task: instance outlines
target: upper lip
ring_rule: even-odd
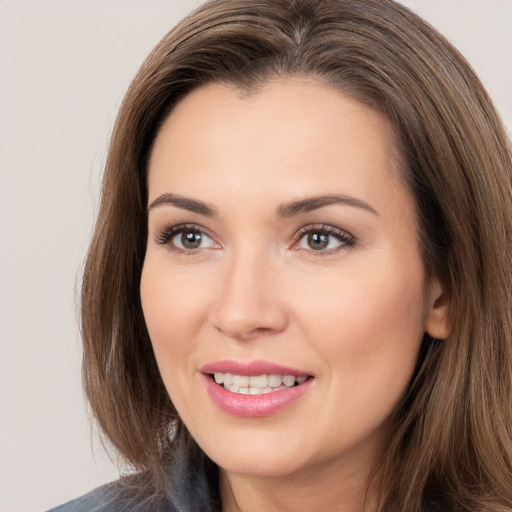
[[[296,377],[307,376],[312,376],[309,372],[292,368],[275,363],[261,360],[257,360],[244,362],[231,360],[222,360],[209,363],[203,366],[200,371],[205,374],[224,373],[228,373],[236,375],[254,376],[263,375],[291,375]]]

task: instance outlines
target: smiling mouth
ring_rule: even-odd
[[[248,395],[258,395],[276,392],[298,386],[302,384],[307,380],[313,378],[310,376],[295,376],[291,375],[265,374],[254,376],[241,375],[219,372],[215,372],[209,376],[219,385],[228,391],[234,393]]]

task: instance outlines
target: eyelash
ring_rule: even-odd
[[[353,235],[346,231],[326,224],[317,224],[313,225],[309,225],[301,228],[295,237],[298,240],[294,243],[294,247],[301,242],[305,235],[313,234],[327,235],[334,238],[341,244],[334,248],[316,251],[312,249],[304,249],[298,248],[295,250],[304,250],[313,255],[322,257],[335,254],[344,249],[353,247],[356,243],[356,239]]]
[[[155,243],[158,245],[168,246],[170,250],[179,254],[192,255],[196,254],[201,249],[183,249],[170,243],[172,239],[181,233],[188,231],[203,234],[211,238],[205,229],[195,224],[181,224],[177,225],[167,225],[156,238]]]
[[[345,248],[349,248],[355,245],[357,240],[353,235],[346,231],[326,224],[315,224],[306,226],[300,229],[295,236],[295,241],[292,247],[295,250],[305,251],[316,256],[328,256],[336,253]],[[170,243],[174,237],[186,231],[202,234],[213,240],[206,230],[200,226],[195,224],[181,224],[177,225],[168,225],[162,230],[155,240],[156,245],[168,246],[171,251],[189,256],[197,254],[202,249],[184,249],[176,246]],[[333,237],[341,244],[334,248],[316,251],[312,249],[308,249],[297,247],[305,236],[313,233]]]

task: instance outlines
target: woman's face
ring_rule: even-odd
[[[439,305],[442,288],[434,279],[426,294],[426,278],[420,253],[413,199],[401,184],[395,159],[393,134],[385,118],[339,92],[316,83],[289,79],[273,82],[251,95],[217,83],[194,90],[175,108],[158,133],[149,164],[149,236],[141,284],[142,307],[163,381],[184,423],[203,450],[228,473],[273,477],[335,469],[365,476],[382,439],[387,419],[411,380],[424,332],[440,327]]]

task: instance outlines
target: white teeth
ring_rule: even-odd
[[[270,387],[250,387],[249,390],[249,394],[254,395],[270,393],[270,392],[275,391]]]
[[[265,375],[261,375],[259,376],[251,376],[249,379],[249,385],[256,388],[257,387],[262,388],[267,387],[268,383],[268,377]]]
[[[233,375],[233,384],[240,387],[248,387],[249,385],[249,376],[235,375]]]
[[[295,381],[295,377],[291,375],[285,375],[282,380],[284,385],[290,387],[294,385]]]
[[[304,383],[308,377],[304,376],[296,377],[292,375],[261,375],[255,376],[233,375],[229,373],[215,372],[214,379],[216,383],[224,386],[224,388],[231,392],[243,394],[259,395],[287,388]]]
[[[269,375],[268,378],[268,386],[273,387],[279,387],[282,383],[282,379],[281,375]]]

